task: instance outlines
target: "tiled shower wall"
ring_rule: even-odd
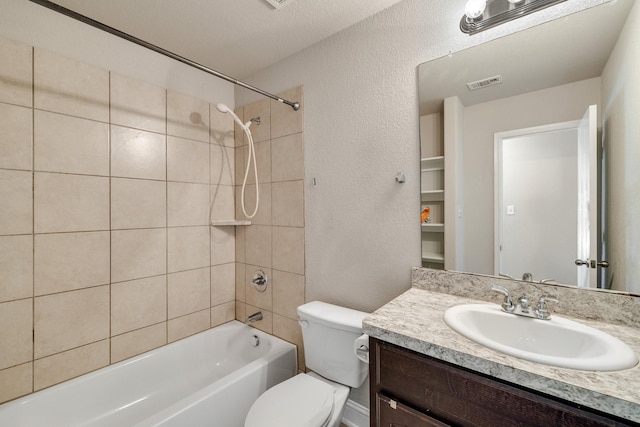
[[[246,122],[253,118],[260,117],[260,125],[253,124],[251,128],[254,139],[259,181],[259,209],[250,227],[236,227],[236,316],[239,321],[260,310],[265,318],[253,325],[258,328],[298,345],[298,368],[304,370],[304,362],[301,331],[297,321],[296,307],[305,302],[305,269],[304,188],[303,107],[297,112],[288,106],[272,100],[262,100],[235,111]],[[236,218],[244,217],[240,209],[240,185],[243,180],[248,152],[247,142],[240,129],[236,126]],[[246,209],[251,214],[255,205],[255,180],[250,173],[245,191]],[[258,292],[251,282],[256,270],[263,270],[269,278],[269,285],[264,293]],[[283,98],[303,103],[303,89],[299,87],[280,94]]]
[[[99,368],[233,319],[235,315],[235,227],[209,227],[209,219],[228,219],[234,217],[234,131],[232,117],[219,113],[212,104],[22,44],[0,39],[0,403]]]

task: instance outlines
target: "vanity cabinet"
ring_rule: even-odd
[[[485,426],[490,427],[515,426],[556,426],[579,427],[612,426],[639,426],[634,423],[620,419],[615,419],[568,402],[550,397],[471,371],[438,360],[371,337],[370,347],[371,427]]]

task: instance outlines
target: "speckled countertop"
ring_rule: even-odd
[[[640,367],[614,372],[592,372],[552,367],[512,357],[477,344],[449,328],[443,320],[443,313],[447,308],[462,304],[487,302],[414,287],[366,317],[363,323],[363,331],[368,335],[414,351],[516,384],[640,423]],[[608,333],[626,343],[640,355],[640,334],[637,328],[563,316]]]

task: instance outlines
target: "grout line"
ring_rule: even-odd
[[[35,290],[35,48],[31,46],[31,76],[32,80],[31,89],[31,102],[32,124],[31,135],[32,139],[31,144],[31,151],[32,163],[31,167],[32,187],[32,228],[31,232],[32,236],[32,302],[32,343],[31,366],[31,392],[35,391],[35,323],[36,319]]]

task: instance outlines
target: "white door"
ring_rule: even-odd
[[[598,219],[597,177],[598,165],[597,129],[597,105],[591,105],[588,109],[580,122],[578,129],[578,247],[576,263],[578,282],[578,287],[597,287],[597,274]]]

